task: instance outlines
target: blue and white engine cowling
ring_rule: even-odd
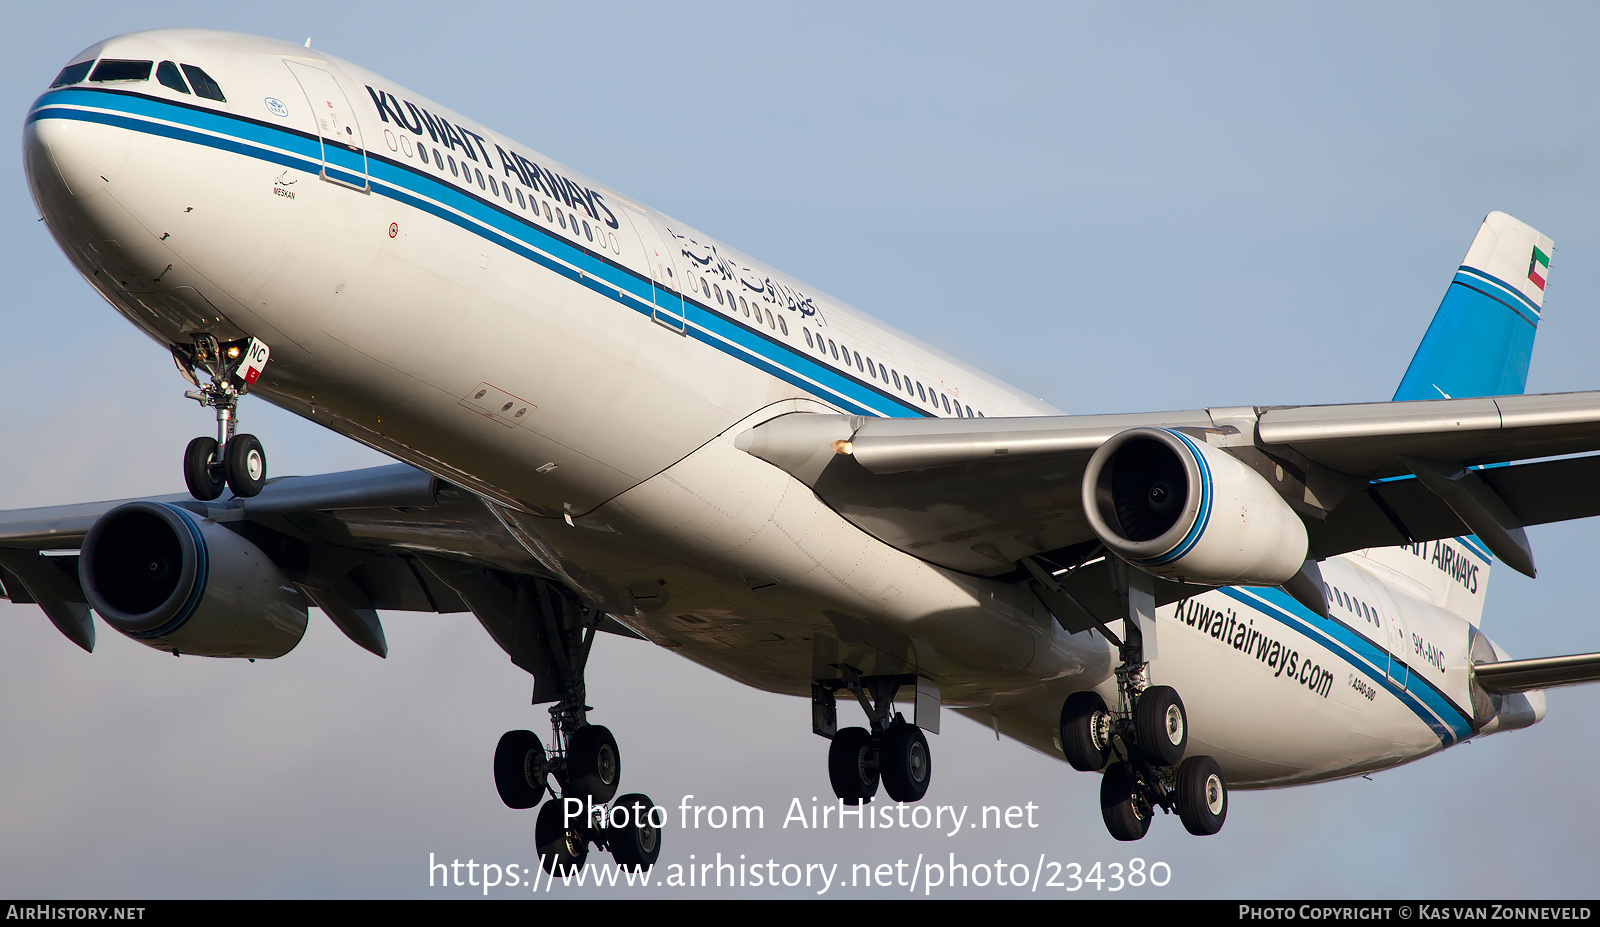
[[[218,657],[277,658],[295,648],[307,628],[307,606],[303,595],[256,545],[220,524],[173,505],[141,501],[118,506],[99,518],[85,537],[79,560],[79,578],[88,602],[106,623],[126,636],[162,651]]]
[[[1227,452],[1177,431],[1141,426],[1115,435],[1097,450],[1088,463],[1082,485],[1082,501],[1089,524],[1107,548],[1141,570],[1166,578],[1205,585],[1280,585],[1296,575],[1306,559],[1308,539],[1302,519],[1260,474]]]

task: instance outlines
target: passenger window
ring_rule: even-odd
[[[566,222],[565,213],[559,209],[557,209],[555,214],[562,229],[566,229]]]
[[[808,347],[813,347],[813,340],[809,329],[803,329],[805,340]]]
[[[485,189],[485,182],[484,177],[481,172],[475,169],[474,172],[476,175],[477,183],[481,189]]]
[[[874,363],[868,355],[866,358],[866,373],[870,376],[875,374],[875,368]]]
[[[102,59],[89,79],[94,82],[127,82],[144,81],[149,79],[154,62],[107,59]]]
[[[591,228],[586,221],[583,224],[584,233],[587,239],[592,242],[594,240]]]
[[[425,165],[429,163],[429,160],[426,147],[420,144],[416,146],[417,155]]]
[[[951,411],[950,404],[947,396],[941,394],[940,396],[945,412],[948,413]]]
[[[497,180],[491,174],[488,179],[489,181],[491,192],[498,197],[499,194],[499,186]]]
[[[775,321],[773,316],[768,309],[766,312],[766,319],[770,329],[776,329]]]
[[[548,223],[553,221],[550,207],[547,201],[543,203],[543,213]]]
[[[884,366],[880,363],[878,366],[878,372],[879,376],[885,383],[889,382],[889,377]]]
[[[449,166],[453,177],[454,176],[458,176],[458,172],[457,165],[452,155],[448,157]]]
[[[169,88],[188,95],[190,91],[175,63],[169,60],[164,60],[157,66],[156,75],[159,83]]]
[[[897,370],[891,370],[891,375],[893,379],[893,383],[896,389],[901,389],[901,384],[900,377]]]
[[[828,343],[830,351],[835,359],[837,360],[839,355],[838,350],[834,342],[830,339]]]
[[[194,90],[195,94],[203,98],[226,103],[226,99],[219,85],[208,74],[198,67],[184,63],[182,68]]]
[[[853,352],[855,364],[857,366],[858,370],[864,372],[861,355],[857,352]]]
[[[926,394],[921,383],[917,381],[916,388],[919,398],[926,401]]]
[[[781,333],[786,336],[789,334],[786,321],[780,314],[778,321]]]
[[[966,417],[969,418],[975,417],[971,406],[969,404],[966,408]]]
[[[714,296],[718,304],[721,305],[723,301],[722,293],[719,286],[713,286]]]
[[[91,60],[69,65],[63,68],[51,85],[51,89],[82,82],[95,62]]]
[[[526,202],[521,190],[517,188],[516,193],[517,203],[520,208],[526,208]]]
[[[749,310],[748,305],[743,297],[739,297],[739,304],[745,315],[747,318],[749,315]]]

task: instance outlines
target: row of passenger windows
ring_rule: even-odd
[[[753,318],[758,325],[764,320],[769,329],[778,330],[785,336],[790,335],[786,320],[780,315],[775,318],[771,311],[748,301],[742,296],[737,297],[730,288],[725,295],[720,285],[708,283],[705,279],[691,277],[691,291],[696,289],[709,299],[714,299],[719,306],[724,306],[731,312],[741,311],[746,318]]]
[[[975,413],[970,406],[963,407],[959,401],[952,403],[947,395],[938,393],[909,377],[902,378],[897,370],[889,369],[873,360],[825,338],[819,333],[814,337],[807,327],[802,330],[808,347],[848,367],[853,365],[860,372],[914,395],[937,412],[941,407],[945,413],[963,417],[982,417],[982,412]],[[725,293],[719,284],[709,283],[703,279],[691,276],[690,289],[734,313],[740,313],[760,324],[764,319],[768,329],[779,330],[785,336],[790,335],[787,323],[781,314],[775,318],[771,311],[738,296],[730,289]]]
[[[1381,629],[1381,618],[1376,610],[1363,601],[1340,590],[1330,585],[1325,585],[1325,589],[1330,606],[1341,606],[1375,626]]]
[[[219,84],[202,69],[193,65],[164,60],[157,65],[153,61],[102,59],[97,63],[91,60],[66,66],[51,85],[52,89],[88,81],[96,83],[124,83],[149,81],[153,68],[159,84],[186,95],[191,93],[205,99],[227,102]]]
[[[389,147],[434,168],[442,175],[447,169],[451,176],[460,179],[469,186],[473,184],[536,218],[542,216],[546,224],[558,227],[563,231],[620,255],[621,251],[617,236],[596,222],[592,224],[574,213],[565,211],[558,202],[553,208],[549,201],[540,199],[509,183],[501,183],[491,170],[487,177],[482,170],[441,151],[420,142],[414,143],[403,133],[397,139],[391,131],[385,130],[385,139]]]
[[[825,357],[830,356],[847,367],[854,365],[857,370],[886,384],[892,383],[896,390],[904,390],[909,397],[913,395],[937,412],[941,407],[945,413],[963,417],[983,417],[983,413],[974,411],[970,405],[964,407],[959,400],[952,402],[947,394],[940,393],[909,376],[902,378],[898,370],[887,368],[883,363],[875,363],[870,356],[864,358],[861,354],[818,333],[814,338],[809,329],[802,329],[807,345]]]

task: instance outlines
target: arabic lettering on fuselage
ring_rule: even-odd
[[[790,309],[805,318],[823,322],[814,299],[780,282],[774,280],[721,254],[714,243],[704,243],[668,228],[668,233],[679,243],[681,255],[703,274],[720,277],[724,284],[730,285],[735,281],[746,290],[757,295],[776,306]]]
[[[487,144],[484,137],[461,125],[455,124],[409,101],[402,101],[389,91],[377,91],[370,85],[365,86],[383,122],[400,126],[419,138],[425,136],[474,163],[481,162],[492,170],[495,162],[488,149],[492,144],[505,178],[514,181],[525,189],[559,200],[572,209],[581,209],[592,219],[603,222],[613,230],[620,227],[615,215],[605,203],[601,194],[543,166],[514,150],[509,152],[499,143]]]

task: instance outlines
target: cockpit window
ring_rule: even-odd
[[[95,68],[90,78],[91,82],[131,82],[148,80],[154,63],[150,61],[140,61],[109,59],[102,59]]]
[[[219,102],[227,102],[219,85],[205,72],[201,68],[185,63],[182,68],[196,94],[201,97]]]
[[[69,65],[65,67],[51,85],[51,89],[59,87],[82,82],[95,62],[91,60]]]
[[[163,85],[169,88],[188,95],[190,91],[175,63],[169,60],[163,60],[156,69],[157,80]]]

